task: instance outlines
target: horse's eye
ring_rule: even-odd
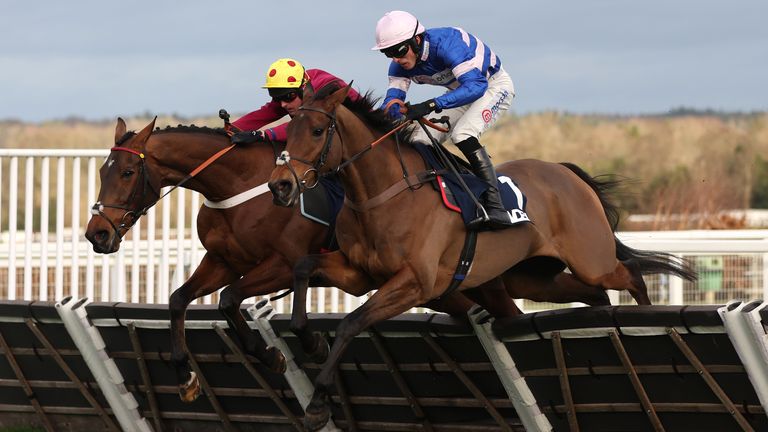
[[[322,135],[323,133],[323,129],[321,128],[317,128],[312,131],[313,136],[318,137]]]
[[[126,170],[121,173],[121,177],[126,178],[127,178],[133,175],[134,173],[134,171],[132,170]]]

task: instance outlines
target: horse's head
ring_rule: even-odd
[[[100,170],[101,187],[97,201],[93,206],[91,212],[93,216],[89,222],[86,231],[86,237],[93,245],[94,251],[98,253],[112,253],[118,250],[121,238],[130,228],[158,199],[159,186],[150,176],[145,155],[146,143],[154,129],[155,119],[138,133],[127,132],[125,122],[118,117],[115,135],[115,145]]]
[[[337,132],[336,109],[346,99],[351,84],[329,94],[321,90],[316,95],[309,91],[304,103],[288,125],[286,150],[276,160],[277,165],[270,176],[269,187],[273,194],[273,203],[283,206],[294,206],[298,201],[299,195],[305,190],[316,186],[321,173],[329,171],[340,163],[342,150],[332,144],[341,138]]]

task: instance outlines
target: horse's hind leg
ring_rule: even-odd
[[[526,299],[541,302],[562,303],[581,302],[591,306],[610,305],[610,300],[604,289],[598,286],[586,284],[569,273],[561,272],[554,274],[540,274],[515,270],[510,270],[501,276],[510,297]]]
[[[220,297],[219,308],[229,324],[230,328],[234,329],[240,342],[246,353],[252,355],[271,370],[277,373],[284,373],[286,366],[285,358],[278,348],[268,347],[259,334],[251,329],[248,325],[240,310],[240,306],[245,298],[273,293],[290,287],[291,278],[290,267],[282,263],[278,258],[264,261],[240,279],[223,290]]]
[[[195,299],[214,292],[223,286],[237,279],[238,275],[234,273],[222,263],[211,258],[210,254],[206,254],[198,267],[187,281],[172,293],[169,300],[171,344],[171,360],[175,368],[179,390],[179,396],[183,402],[192,402],[200,395],[200,388],[196,376],[192,371],[189,364],[188,351],[185,338],[185,316],[188,305]]]
[[[430,301],[421,306],[448,314],[455,318],[464,320],[468,319],[467,313],[471,308],[477,304],[484,308],[493,316],[497,318],[515,316],[521,314],[521,312],[507,293],[505,287],[500,278],[495,278],[477,287],[471,288],[460,291],[455,291],[448,295]]]
[[[463,294],[486,310],[489,314],[495,318],[503,318],[515,316],[522,314],[522,313],[508,293],[506,285],[501,277],[491,280],[477,287],[462,291]]]
[[[605,290],[611,289],[616,290],[627,290],[639,305],[648,305],[652,304],[647,292],[647,287],[642,276],[639,263],[634,259],[629,259],[622,261],[617,260],[613,271],[596,277],[588,277],[577,273],[578,278],[588,284],[593,284],[601,287]]]
[[[638,304],[639,305],[648,305],[652,304],[648,295],[647,287],[642,275],[639,262],[633,258],[630,258],[619,263],[629,274],[630,283],[627,289]]]

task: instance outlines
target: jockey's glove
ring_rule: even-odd
[[[391,119],[396,120],[400,119],[403,116],[401,112],[401,105],[397,103],[393,103],[389,108],[387,112],[388,115]]]
[[[435,99],[431,99],[417,104],[412,105],[408,105],[408,109],[405,117],[409,120],[419,119],[425,116],[434,111],[438,112],[441,111],[437,106]]]
[[[244,131],[233,134],[231,138],[231,144],[249,144],[257,142],[262,142],[267,140],[263,132],[258,130],[253,130],[251,131]]]

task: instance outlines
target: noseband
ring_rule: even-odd
[[[333,140],[336,131],[337,125],[335,114],[316,108],[301,106],[298,110],[319,112],[328,117],[330,121],[326,133],[326,140],[319,156],[317,160],[313,162],[293,157],[292,158],[287,150],[282,151],[280,155],[276,160],[276,166],[286,165],[293,176],[299,188],[299,193],[317,186],[320,177],[319,170],[325,165]],[[301,179],[297,174],[289,162],[293,159],[311,167],[303,173]],[[315,182],[310,185],[306,179],[309,173],[315,173]],[[343,140],[339,133],[339,137],[343,146]]]

